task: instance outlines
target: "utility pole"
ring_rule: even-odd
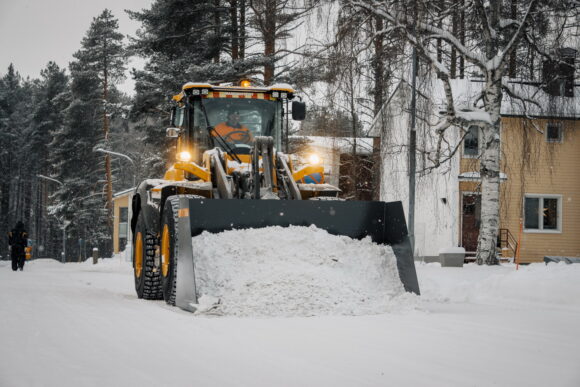
[[[412,83],[411,106],[411,121],[409,137],[409,195],[408,226],[409,234],[413,255],[415,250],[414,217],[415,219],[415,188],[416,184],[415,180],[416,170],[416,88],[417,66],[417,55],[416,48],[413,48],[412,61]]]
[[[415,240],[414,225],[415,213],[416,163],[416,83],[418,62],[416,46],[413,46],[412,57],[412,75],[411,106],[411,118],[409,138],[409,205],[408,216],[409,214],[408,225],[409,236],[413,258],[415,254]],[[418,11],[417,0],[413,1],[413,15],[414,19],[413,32],[416,38],[416,26],[418,18]]]

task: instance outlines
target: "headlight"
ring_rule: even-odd
[[[189,152],[185,151],[178,153],[178,160],[186,162],[191,160],[191,155]]]
[[[323,161],[322,160],[317,154],[311,154],[309,157],[309,163],[312,164],[319,164]]]

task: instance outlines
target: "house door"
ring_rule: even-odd
[[[464,193],[462,197],[462,245],[467,252],[476,252],[479,233],[481,210],[481,195],[474,193]]]

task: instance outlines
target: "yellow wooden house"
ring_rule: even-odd
[[[548,117],[503,116],[501,138],[501,161],[502,179],[500,195],[500,241],[503,256],[514,257],[518,244],[520,248],[520,259],[521,263],[542,261],[546,256],[567,257],[580,257],[580,119],[562,114]],[[477,157],[478,137],[474,127],[464,141],[460,167],[459,191],[460,195],[460,243],[469,251],[474,251],[477,245],[479,218],[479,162]]]
[[[125,250],[126,247],[130,246],[131,240],[130,220],[131,214],[131,202],[134,190],[133,188],[118,192],[113,195],[114,211],[113,245],[114,254]]]
[[[544,257],[563,257],[580,258],[580,86],[570,77],[562,82],[561,94],[548,90],[540,83],[506,80],[506,86],[524,99],[516,99],[504,94],[501,110],[500,234],[498,240],[503,258],[514,258],[519,247],[520,262],[524,263],[544,261]],[[481,208],[479,159],[481,148],[479,129],[473,125],[464,137],[459,131],[447,139],[454,150],[457,143],[459,147],[446,164],[434,170],[424,169],[430,165],[425,153],[417,153],[416,198],[415,205],[414,242],[416,259],[436,259],[442,250],[449,247],[464,246],[468,257],[475,255],[479,233]],[[381,201],[401,200],[408,216],[409,190],[408,153],[411,86],[402,81],[382,109],[373,134],[381,138]],[[430,122],[436,122],[443,105],[436,103],[444,100],[439,80],[433,80],[431,87],[418,93],[417,149],[433,149],[435,143]],[[451,81],[454,95],[458,102],[473,103],[481,93],[483,82],[479,79],[456,79]]]

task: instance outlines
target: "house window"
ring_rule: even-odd
[[[553,123],[548,123],[546,129],[546,141],[549,142],[562,142],[562,127],[561,123],[551,122]]]
[[[562,211],[561,206],[561,196],[557,195],[538,195],[526,194],[524,201],[524,227],[526,231],[537,232],[561,232],[561,215]]]
[[[575,59],[577,55],[577,50],[570,48],[562,48],[557,51],[557,58],[544,61],[543,66],[543,72],[544,90],[550,95],[555,96],[574,97],[575,62]]]
[[[476,126],[470,126],[464,138],[464,156],[469,157],[477,157],[479,154],[479,128]]]
[[[128,236],[128,207],[119,207],[119,231],[118,235],[119,241],[119,248],[121,252],[125,248]]]

